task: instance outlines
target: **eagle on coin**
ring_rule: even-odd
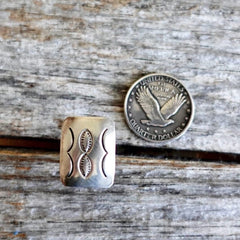
[[[141,123],[150,126],[160,127],[164,127],[174,123],[174,120],[170,118],[172,116],[176,114],[186,101],[185,97],[182,93],[178,93],[162,105],[164,106],[160,106],[160,104],[156,97],[151,93],[150,89],[146,86],[142,86],[137,90],[136,94],[136,98],[146,115],[148,119],[142,120],[141,119]]]

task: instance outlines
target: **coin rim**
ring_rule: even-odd
[[[191,95],[187,89],[181,81],[180,81],[176,78],[170,75],[163,73],[151,73],[153,74],[148,74],[135,81],[131,86],[128,91],[125,97],[124,106],[124,113],[127,124],[133,133],[140,138],[145,140],[149,142],[158,143],[163,144],[168,143],[180,138],[188,129],[190,126],[193,120],[195,113],[195,105],[193,99]],[[169,139],[158,141],[149,139],[142,136],[136,132],[135,132],[130,123],[127,114],[127,101],[131,92],[135,86],[145,78],[152,76],[157,76],[155,75],[165,76],[163,77],[168,77],[172,78],[177,81],[183,86],[185,90],[188,94],[191,102],[191,107],[192,113],[189,120],[188,124],[186,125],[184,130],[179,134],[176,136]]]

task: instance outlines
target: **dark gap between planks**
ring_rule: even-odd
[[[202,161],[212,161],[232,163],[240,163],[240,154],[228,153],[211,152],[188,150],[180,150],[172,149],[164,147],[144,147],[124,145],[117,145],[116,150],[116,155],[129,156],[134,156],[156,158],[160,158],[164,159],[169,158],[173,158],[179,160],[183,160],[194,159]],[[60,151],[60,140],[52,139],[36,138],[26,137],[22,137],[2,136],[0,139],[0,147],[25,148],[34,149],[38,149],[56,151]]]

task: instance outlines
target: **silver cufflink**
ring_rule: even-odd
[[[115,126],[113,121],[103,117],[69,117],[63,121],[61,140],[60,153],[60,177],[63,184],[67,186],[96,188],[108,188],[113,184],[115,172]]]

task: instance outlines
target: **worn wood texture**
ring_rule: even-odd
[[[0,1],[0,113],[0,134],[5,135],[59,138],[61,122],[65,117],[90,114],[107,116],[116,121],[117,135],[117,143],[142,146],[158,146],[138,139],[126,126],[123,111],[123,102],[127,90],[133,82],[146,73],[161,72],[171,74],[180,79],[192,94],[196,107],[195,119],[189,131],[179,140],[166,145],[171,148],[240,153],[239,129],[240,115],[239,107],[240,101],[239,72],[240,60],[240,6],[238,1],[225,0],[205,1],[190,0],[170,1],[97,1],[53,0],[49,1],[35,0],[30,1],[20,0]]]
[[[195,240],[202,239],[240,239],[240,233],[239,219],[240,213],[240,166],[222,163],[190,161],[185,162],[168,159],[147,159],[123,156],[117,156],[116,176],[115,183],[109,190],[99,190],[79,189],[64,187],[59,178],[59,158],[58,153],[50,152],[41,152],[21,150],[0,149],[0,239],[72,239],[90,239],[94,240],[119,239],[169,239],[191,239]]]

